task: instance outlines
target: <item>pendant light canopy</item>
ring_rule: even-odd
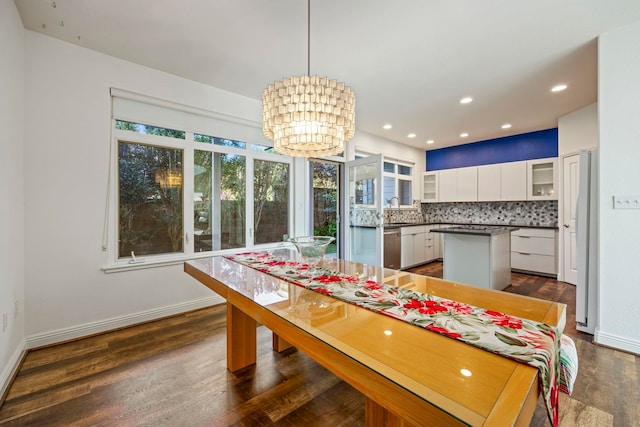
[[[308,0],[308,52],[307,75],[290,77],[269,85],[262,94],[263,110],[263,132],[266,137],[274,142],[274,149],[281,154],[299,157],[319,157],[341,154],[344,150],[345,143],[353,137],[355,132],[355,96],[352,90],[344,84],[328,78],[310,75],[310,0]]]

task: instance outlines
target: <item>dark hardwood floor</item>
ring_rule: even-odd
[[[259,352],[257,365],[231,374],[226,370],[224,306],[218,306],[29,352],[0,410],[0,426],[214,426],[358,426],[364,423],[363,396],[296,349],[291,349],[279,354],[271,351],[271,333],[263,327],[258,328]],[[548,278],[514,273],[507,291],[562,302],[568,305],[568,322],[566,333],[576,341],[580,360],[580,369],[573,396],[561,398],[561,426],[640,426],[640,357],[593,345],[591,336],[575,331],[575,287]],[[416,273],[442,277],[442,263],[433,263],[411,270]],[[530,426],[550,426],[540,403]]]

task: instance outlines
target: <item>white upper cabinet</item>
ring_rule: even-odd
[[[469,167],[465,168],[439,170],[438,181],[438,202],[445,202],[477,201],[477,167]]]
[[[432,202],[438,202],[438,171],[433,171],[431,172],[423,172],[422,177],[422,191],[421,200],[423,203]]]
[[[542,159],[486,165],[477,167],[470,167],[441,170],[437,172],[424,172],[423,177],[422,202],[464,202],[487,201],[557,200],[557,158]]]
[[[438,174],[438,196],[439,202],[454,202],[458,201],[458,169],[447,169],[445,170],[440,170]]]
[[[557,200],[557,158],[548,158],[527,161],[527,180],[528,184],[527,191],[527,200]]]
[[[492,164],[490,165],[479,166],[477,173],[478,194],[477,201],[501,201],[501,164]]]
[[[478,200],[478,192],[477,167],[467,167],[463,168],[457,169],[458,173],[457,182],[457,197],[458,201],[472,201],[474,202]]]
[[[501,177],[501,200],[506,201],[514,201],[527,200],[527,161],[520,161],[518,162],[502,163],[500,171]]]

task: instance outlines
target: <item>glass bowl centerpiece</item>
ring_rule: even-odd
[[[328,245],[335,241],[335,237],[325,236],[303,236],[299,237],[294,237],[287,240],[296,246],[298,252],[306,263],[313,264],[318,263],[324,256]]]

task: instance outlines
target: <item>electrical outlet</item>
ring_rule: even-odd
[[[5,332],[8,326],[8,313],[3,313],[3,330],[2,328],[3,333]]]
[[[614,202],[614,209],[640,209],[640,195],[633,195],[629,196],[613,196]]]

